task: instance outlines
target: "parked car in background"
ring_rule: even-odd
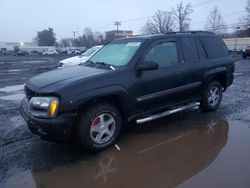
[[[16,56],[28,56],[30,54],[26,51],[17,51],[17,52],[13,54]]]
[[[80,54],[80,50],[74,49],[73,50],[69,50],[67,53],[68,55],[75,54]]]
[[[55,55],[59,53],[57,51],[53,49],[54,50],[49,49],[51,50],[48,50],[42,53],[42,55]]]
[[[104,46],[100,45],[98,46],[94,46],[83,53],[81,55],[72,57],[70,58],[65,59],[59,62],[58,68],[62,68],[75,65],[80,65],[78,64],[83,63],[85,62],[94,55],[97,51],[103,47]]]
[[[249,56],[250,56],[250,46],[248,46],[242,50],[242,58],[245,59]]]
[[[9,51],[0,51],[0,55],[11,55],[15,53],[11,50],[7,50]]]

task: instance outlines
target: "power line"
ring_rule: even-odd
[[[245,26],[247,22],[246,23],[242,22],[244,23],[233,23],[220,26],[214,27],[215,28],[209,27],[211,28],[205,28],[209,30],[212,29],[217,29],[215,30],[224,29],[235,28],[243,26]]]
[[[227,17],[232,15],[244,13],[244,10],[240,10],[242,11],[233,12],[222,16],[222,18]],[[202,20],[204,21],[200,21],[192,23],[192,25],[195,25],[200,23],[204,23],[208,20]]]
[[[153,17],[152,14],[151,16],[147,16],[143,17],[134,18],[126,20],[122,20],[120,21],[124,23],[129,22],[133,22],[135,21],[148,19]],[[204,1],[200,3],[195,4],[191,7],[198,7],[208,4],[212,3],[216,1],[220,1],[218,0],[207,0],[205,1]],[[104,25],[96,28],[97,29],[99,29],[113,25],[113,23],[108,23]]]

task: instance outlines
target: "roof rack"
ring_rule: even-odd
[[[184,31],[180,32],[182,31],[172,32],[167,32],[164,34],[215,34],[212,32],[199,30],[197,31]]]

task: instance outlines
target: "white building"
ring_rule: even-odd
[[[38,46],[36,43],[32,42],[6,42],[0,41],[0,52],[5,52],[10,51],[21,50],[29,52],[33,51],[42,52],[43,52],[50,49],[53,50],[55,49],[55,46]]]
[[[250,45],[250,37],[246,37],[242,38],[229,38],[223,39],[229,50],[234,51],[240,51],[245,48],[245,47]]]

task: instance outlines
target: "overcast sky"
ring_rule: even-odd
[[[0,0],[0,41],[8,41],[19,42],[23,41],[30,42],[35,36],[37,31],[50,27],[54,28],[58,39],[65,37],[72,37],[73,35],[71,31],[78,31],[78,35],[82,35],[84,27],[90,27],[95,31],[99,31],[103,32],[115,29],[113,22],[116,21],[122,21],[121,29],[133,30],[136,35],[140,33],[141,28],[146,21],[146,19],[140,19],[133,21],[124,21],[128,20],[150,16],[154,14],[158,10],[169,10],[177,4],[181,0],[95,0],[20,0]],[[194,11],[191,15],[191,29],[203,29],[208,15],[212,8],[216,5],[223,16],[225,14],[224,21],[228,24],[237,23],[239,16],[243,15],[246,2],[246,0],[184,0],[185,3],[190,2],[193,6]]]

